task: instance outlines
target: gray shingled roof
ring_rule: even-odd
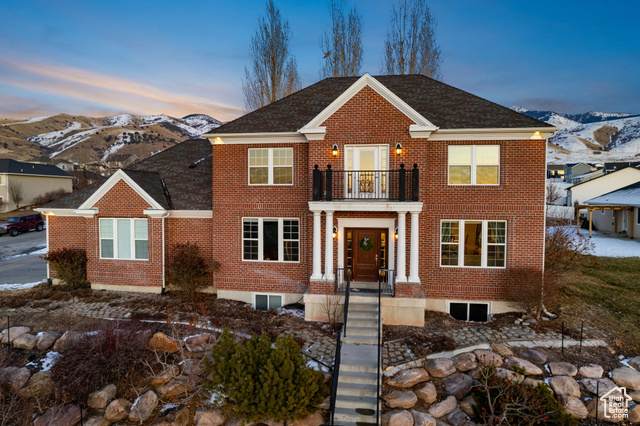
[[[20,162],[12,159],[0,159],[0,174],[31,175],[55,176],[58,177],[71,177],[67,172],[53,165],[49,165],[41,164]]]
[[[377,80],[432,123],[442,129],[501,128],[554,127],[546,123],[481,98],[441,82],[422,75],[400,75],[398,76],[374,76]],[[354,83],[360,77],[342,77],[325,79],[269,105],[252,112],[212,130],[211,134],[232,133],[277,132],[294,132],[308,123]]]
[[[129,176],[147,193],[166,209],[171,209],[171,204],[175,210],[212,210],[212,149],[209,140],[200,139],[198,140],[188,140],[144,160],[122,171]],[[101,181],[86,187],[67,196],[62,197],[43,206],[44,209],[76,209],[94,193],[105,181]],[[165,194],[161,180],[165,182],[169,197]]]
[[[631,206],[640,207],[640,182],[635,183],[611,192],[607,193],[584,202],[584,204],[592,205],[615,206]]]

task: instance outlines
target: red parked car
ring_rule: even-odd
[[[21,232],[27,232],[33,229],[37,231],[42,231],[44,228],[44,221],[40,213],[11,217],[8,218],[6,223],[0,224],[0,235],[9,234],[15,237]]]

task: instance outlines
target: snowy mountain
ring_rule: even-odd
[[[590,112],[579,114],[562,114],[551,111],[544,111],[532,110],[521,107],[512,107],[511,109],[546,122],[560,128],[553,137],[549,138],[550,146],[548,153],[549,162],[553,163],[583,161],[615,161],[637,159],[640,155],[640,114],[595,112]]]
[[[0,119],[0,157],[9,158],[24,161],[52,161],[63,160],[79,163],[103,162],[116,153],[129,155],[134,154],[141,159],[187,139],[198,138],[203,134],[221,125],[223,123],[205,114],[194,114],[181,118],[177,118],[166,115],[140,115],[124,114],[99,118],[58,114],[58,115],[25,119]]]

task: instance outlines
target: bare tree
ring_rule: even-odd
[[[354,7],[345,19],[345,4],[344,0],[330,0],[329,5],[332,24],[331,33],[325,32],[321,39],[321,47],[323,54],[323,63],[321,71],[321,77],[337,77],[354,76],[359,75],[360,69],[362,65],[362,29],[361,16]]]
[[[22,184],[19,182],[14,181],[10,181],[8,188],[8,193],[9,197],[16,206],[16,210],[20,207],[20,203],[24,200],[24,192]]]
[[[393,6],[390,21],[390,27],[387,32],[384,61],[381,69],[383,73],[399,75],[408,74],[421,74],[437,79],[441,78],[440,68],[441,62],[440,49],[435,37],[436,20],[431,13],[426,0],[397,0]]]
[[[290,32],[288,22],[282,20],[279,9],[275,7],[272,0],[267,0],[266,16],[261,16],[258,21],[258,29],[251,40],[250,52],[251,62],[250,68],[245,68],[245,76],[242,82],[242,86],[244,97],[245,109],[249,112],[274,102],[300,89],[301,83],[297,70],[297,61],[291,54],[288,47]]]

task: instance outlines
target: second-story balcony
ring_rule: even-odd
[[[405,165],[401,164],[399,170],[333,170],[329,164],[326,170],[320,170],[316,164],[313,170],[313,201],[371,200],[404,201],[419,201],[419,172],[417,164],[414,164],[412,170],[405,169]]]

